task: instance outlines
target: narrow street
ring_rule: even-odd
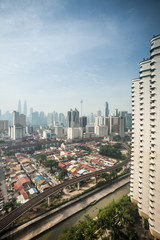
[[[0,195],[3,195],[4,199],[4,202],[7,202],[8,200],[7,189],[5,181],[5,177],[2,166],[2,158],[0,155],[0,183],[1,183],[0,187],[1,191]]]

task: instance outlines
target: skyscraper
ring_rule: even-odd
[[[14,125],[19,123],[19,112],[13,111],[13,127]]]
[[[39,112],[33,112],[32,115],[32,125],[35,126],[39,126]]]
[[[104,117],[108,117],[109,115],[109,106],[107,101],[105,102],[104,111]]]
[[[87,118],[86,116],[81,116],[80,119],[80,127],[84,128],[83,129],[83,132],[86,132]]]
[[[73,110],[71,108],[71,110],[67,112],[67,127],[70,127],[75,128],[79,127],[79,111],[77,109]]]
[[[19,99],[18,104],[18,111],[20,115],[21,113],[21,101]]]
[[[27,103],[25,99],[24,104],[24,108],[23,112],[26,117],[27,115]]]
[[[23,126],[24,127],[26,127],[26,115],[22,114],[20,114],[19,117],[19,124]]]
[[[159,35],[152,38],[150,42],[151,44],[151,55],[149,59],[145,60],[140,63],[140,77],[132,81],[132,138],[131,161],[131,166],[130,195],[132,201],[138,204],[139,214],[148,220],[151,233],[154,237],[160,239],[160,193],[159,189],[160,177],[160,35]]]

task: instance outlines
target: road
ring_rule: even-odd
[[[4,198],[4,202],[7,202],[8,200],[7,189],[5,181],[5,176],[3,170],[2,163],[2,159],[0,155],[0,179],[1,187],[0,185],[1,192],[0,196],[2,194]]]
[[[22,205],[18,208],[14,210],[9,214],[3,218],[0,222],[0,232],[2,232],[4,230],[12,223],[26,212],[32,208],[36,205],[41,202],[46,198],[52,195],[57,193],[61,190],[68,186],[82,181],[92,177],[95,177],[103,173],[104,173],[115,170],[123,166],[128,164],[130,160],[130,155],[127,159],[122,162],[111,167],[106,167],[108,168],[104,169],[101,170],[77,177],[74,178],[66,181],[51,188],[38,195],[34,198]]]

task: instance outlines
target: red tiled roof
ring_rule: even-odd
[[[28,195],[23,188],[19,191],[21,194],[21,196],[22,194],[25,199],[28,198]]]
[[[58,166],[60,168],[65,168],[65,165],[61,163],[59,163]]]
[[[18,180],[14,185],[14,189],[16,189],[14,190],[21,189],[23,188],[23,184],[27,182],[30,182],[29,178],[25,177],[23,177],[19,179]]]
[[[89,170],[93,172],[97,171],[96,170],[88,166],[83,164],[78,164],[80,165],[84,168]]]

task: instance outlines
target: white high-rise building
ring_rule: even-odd
[[[77,128],[67,128],[67,139],[73,140],[76,139],[82,139],[83,135],[83,128],[79,128],[81,127]]]
[[[107,137],[108,135],[108,126],[102,125],[98,126],[100,125],[96,125],[94,129],[94,132],[97,137]]]
[[[151,233],[154,237],[160,239],[160,192],[159,188],[160,180],[160,35],[151,38],[151,55],[150,59],[145,60],[140,63],[140,77],[132,81],[132,138],[131,161],[131,172],[130,195],[132,201],[138,204],[139,214],[148,220]]]
[[[64,136],[63,131],[63,127],[61,126],[55,126],[55,133],[58,138],[60,137],[60,138]]]
[[[99,116],[95,117],[95,123],[96,127],[98,125],[104,125],[104,117],[102,116]]]

